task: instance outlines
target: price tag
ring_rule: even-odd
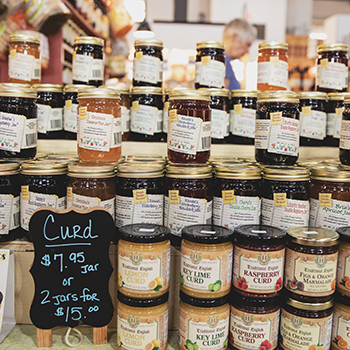
[[[287,207],[287,202],[286,193],[273,193],[274,202],[274,206],[277,207]]]
[[[236,199],[234,194],[234,190],[228,190],[226,191],[222,191],[223,204],[225,205],[230,204],[236,204]]]
[[[10,52],[10,58],[16,58],[16,49],[11,49]]]
[[[234,107],[234,113],[237,114],[242,114],[242,104],[235,104]]]
[[[170,124],[172,122],[177,122],[177,110],[172,110],[170,111],[169,112],[169,120]]]
[[[24,185],[22,186],[21,187],[21,195],[22,199],[27,200],[31,199],[30,198],[29,187],[28,185]]]
[[[326,58],[322,59],[321,60],[321,67],[324,68],[328,67],[328,59]]]
[[[201,61],[203,65],[209,65],[210,63],[210,56],[202,56],[201,59]]]
[[[180,204],[180,202],[179,191],[177,190],[170,190],[168,191],[169,199],[169,204]]]
[[[137,53],[136,51],[136,61],[142,61],[143,59],[143,52],[142,51],[138,51]]]
[[[140,204],[147,203],[147,190],[145,189],[141,189],[137,190],[133,190],[133,194],[134,204]]]
[[[66,110],[71,110],[72,108],[72,100],[66,100],[65,102],[65,106]]]
[[[282,112],[273,112],[275,113],[270,113],[271,125],[283,125],[283,121]]]
[[[332,194],[330,193],[319,193],[319,207],[332,207]]]
[[[303,106],[302,109],[303,116],[311,116],[312,114],[311,106]]]
[[[279,57],[277,56],[270,56],[270,63],[273,65],[278,65],[279,63]]]
[[[167,112],[169,108],[169,102],[167,101],[165,102],[164,103],[164,111]]]
[[[339,107],[341,108],[336,108],[336,117],[342,117],[343,113],[343,107]]]
[[[139,102],[137,101],[133,101],[132,104],[132,110],[135,111],[139,110]]]
[[[67,201],[73,201],[73,192],[72,187],[67,187]]]
[[[80,107],[79,110],[79,118],[80,120],[87,119],[88,119],[88,114],[87,107]]]

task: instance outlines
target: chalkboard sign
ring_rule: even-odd
[[[113,270],[109,258],[109,245],[114,233],[115,225],[109,212],[101,207],[82,211],[71,209],[61,211],[43,208],[36,211],[31,218],[29,226],[29,231],[34,244],[35,257],[31,270],[35,285],[35,293],[30,312],[31,320],[36,327],[42,329],[50,329],[56,326],[66,326],[73,327],[84,324],[94,327],[102,327],[107,325],[112,318],[114,309],[108,290],[109,279]]]

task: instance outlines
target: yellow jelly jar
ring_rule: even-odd
[[[333,324],[332,333],[331,350],[350,350],[350,298],[347,296],[339,293],[335,293],[335,302],[333,310]]]
[[[214,225],[192,225],[183,228],[182,232],[181,255],[180,280],[180,287],[183,292],[195,298],[211,299],[221,297],[229,293],[231,289],[233,253],[233,246],[232,242],[233,232],[225,227]]]
[[[170,232],[169,228],[162,225],[150,224],[131,224],[118,228],[118,288],[120,292],[129,297],[142,298],[151,298],[163,295],[169,290],[170,274],[170,259],[171,255]]]
[[[336,288],[338,292],[350,298],[350,226],[340,227],[336,231],[339,235],[339,246],[337,266],[337,279]]]
[[[141,299],[131,298],[118,292],[117,323],[117,348],[121,350],[138,350],[142,349],[149,350],[155,349],[162,350],[166,349],[168,337],[168,292],[161,296],[145,300]]]
[[[197,350],[221,350],[226,349],[228,345],[229,325],[230,307],[227,296],[215,299],[201,299],[192,297],[180,291],[179,327],[179,350],[186,350],[190,349]]]

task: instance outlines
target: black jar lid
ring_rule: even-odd
[[[342,241],[349,242],[350,244],[350,226],[343,226],[345,227],[340,227],[336,229],[336,231],[339,235],[339,240]]]
[[[141,243],[153,243],[162,242],[170,239],[170,230],[168,227],[161,225],[146,223],[142,223],[138,224],[133,224],[125,225],[119,228],[118,227],[118,232],[119,238],[130,242]]]
[[[151,298],[143,299],[135,298],[127,296],[118,291],[117,296],[118,297],[118,301],[124,304],[132,307],[136,307],[145,308],[158,306],[163,304],[167,302],[169,297],[169,291],[164,294],[160,296]]]
[[[219,307],[228,303],[229,299],[227,295],[219,298],[206,299],[196,298],[188,295],[182,291],[180,289],[180,300],[185,303],[191,305],[191,306],[208,308]]]
[[[241,305],[248,304],[251,306],[256,307],[271,307],[280,305],[281,297],[277,295],[274,295],[270,297],[258,298],[254,296],[250,296],[242,294],[238,291],[236,290],[232,290],[230,294],[230,300],[231,304],[237,305]]]
[[[233,235],[233,231],[229,229],[222,226],[216,225],[192,225],[186,226],[182,229],[182,239],[197,243],[208,244],[217,244],[224,243],[232,241]]]
[[[245,239],[252,240],[255,244],[257,243],[265,245],[275,245],[284,244],[286,240],[286,232],[280,228],[267,225],[249,224],[247,225],[243,225],[237,226],[234,230],[234,234],[236,239]]]

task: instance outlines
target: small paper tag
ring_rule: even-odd
[[[132,110],[135,111],[139,110],[139,102],[137,101],[133,101],[132,104]]]
[[[273,112],[275,113],[270,113],[271,125],[283,125],[283,121],[282,112]]]
[[[76,58],[76,51],[74,51],[72,57],[73,62]]]
[[[72,187],[67,187],[67,201],[73,201],[73,194]]]
[[[332,194],[330,193],[319,193],[319,207],[332,207]]]
[[[10,52],[10,58],[16,58],[16,49],[11,49]]]
[[[234,107],[234,113],[237,114],[242,114],[242,104],[235,104]]]
[[[303,106],[302,109],[303,116],[308,116],[312,115],[311,106]]]
[[[138,51],[137,53],[136,51],[136,61],[142,61],[143,59],[143,52],[142,51]]]
[[[168,102],[164,102],[164,110],[166,113],[169,109],[169,102],[167,101]]]
[[[170,190],[168,191],[169,199],[169,204],[180,204],[180,202],[179,191],[177,190]]]
[[[336,117],[342,117],[343,113],[343,107],[339,107],[341,108],[336,108]]]
[[[210,56],[203,56],[202,58],[201,56],[201,61],[203,65],[209,65],[210,63]]]
[[[29,190],[29,186],[28,185],[24,185],[22,186],[21,187],[21,196],[23,200],[29,200],[30,198]]]
[[[279,57],[277,56],[270,56],[270,63],[273,65],[278,65],[279,63]]]
[[[72,109],[72,100],[66,100],[65,102],[65,106],[66,110],[68,110]]]
[[[133,195],[134,203],[136,204],[140,204],[147,203],[147,190],[145,189],[141,189],[139,190],[133,190]]]
[[[287,207],[287,202],[286,193],[273,193],[274,202],[274,206],[277,207]]]
[[[172,122],[177,122],[177,111],[175,108],[174,110],[170,110],[169,113],[169,120],[170,124]]]
[[[6,262],[8,261],[8,257],[9,253],[7,250],[0,250],[0,262]]]
[[[223,204],[225,205],[230,204],[236,204],[236,199],[234,194],[234,190],[225,190],[227,191],[222,191]]]
[[[80,120],[84,119],[88,119],[88,116],[87,107],[80,107],[79,110],[79,118]]]
[[[324,68],[328,67],[328,59],[326,58],[322,59],[321,60],[321,67]]]

